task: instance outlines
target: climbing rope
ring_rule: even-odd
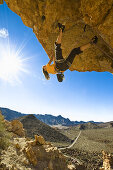
[[[113,56],[111,56],[100,47],[96,44],[94,44],[96,47],[97,48],[103,53],[107,56],[113,61]],[[112,47],[109,46],[100,35],[96,29],[97,34],[101,37],[101,38],[109,49],[113,52],[113,51]],[[84,32],[86,32],[86,29],[87,25],[85,24],[84,28]],[[88,38],[86,35],[85,36]]]
[[[94,31],[95,29],[95,32],[99,35],[102,40],[102,42],[103,40],[106,45],[112,52],[113,54],[113,48],[112,47],[107,44],[109,43],[106,43],[106,42],[102,37],[100,34],[100,33],[97,29],[93,28]],[[83,29],[84,29],[84,32],[86,32],[86,29],[87,25],[86,23]]]
[[[99,35],[106,45],[112,52],[113,54],[113,48],[112,47],[107,44],[109,43],[106,43],[106,42],[102,37],[99,32],[99,30],[98,32],[95,28],[95,30],[97,33]]]
[[[113,62],[113,57],[111,56],[99,47],[97,46],[99,45],[95,44],[96,48],[97,48],[103,53],[111,59],[112,59]]]

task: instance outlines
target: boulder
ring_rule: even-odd
[[[47,170],[52,170],[63,169],[67,170],[69,169],[67,163],[66,164],[66,159],[64,155],[57,149],[58,148],[50,145],[52,144],[48,145],[49,144],[45,142],[44,137],[40,136],[35,135],[35,140],[33,141],[28,141],[27,143],[22,150],[23,152],[26,156],[30,163],[34,166],[39,170],[41,170],[45,168],[49,169]]]
[[[111,170],[113,167],[113,155],[109,155],[111,154],[106,153],[103,151],[102,150],[103,158],[103,167],[100,168],[100,170]]]
[[[21,137],[25,136],[25,132],[23,128],[23,124],[18,120],[14,120],[10,122],[6,120],[4,120],[4,121],[6,128],[9,132],[13,132],[14,136],[16,136],[17,135]]]
[[[41,136],[39,136],[35,135],[35,139],[36,145],[37,143],[42,145],[46,144],[46,143],[43,137]]]

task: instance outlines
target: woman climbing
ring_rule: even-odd
[[[58,81],[61,82],[62,82],[64,78],[64,74],[63,74],[71,65],[72,64],[75,57],[77,55],[81,54],[84,50],[90,48],[92,44],[96,44],[98,40],[97,36],[94,36],[88,44],[87,42],[87,44],[77,48],[74,48],[70,53],[69,55],[65,60],[62,55],[61,43],[62,37],[62,33],[64,32],[65,26],[59,23],[58,22],[59,32],[60,30],[59,35],[56,42],[55,43],[55,56],[53,56],[51,57],[49,62],[47,63],[49,64],[44,65],[43,68],[43,73],[46,79],[49,80],[50,78],[49,74],[56,74],[57,76]],[[51,64],[52,62],[53,60],[53,64]]]

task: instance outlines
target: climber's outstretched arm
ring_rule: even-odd
[[[55,62],[55,56],[53,54],[50,58],[49,63],[48,61],[49,66],[52,62],[52,60],[54,64]]]
[[[49,61],[48,64],[50,65],[51,64],[53,60],[53,56],[51,56]]]
[[[55,65],[55,56],[53,54],[53,62]]]

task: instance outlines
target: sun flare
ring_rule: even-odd
[[[6,81],[8,82],[12,82],[16,81],[21,82],[20,78],[19,78],[21,73],[24,72],[28,73],[27,69],[25,69],[26,65],[25,67],[25,59],[21,56],[23,56],[22,51],[23,50],[19,50],[15,49],[10,43],[10,47],[9,44],[5,44],[4,46],[2,45],[0,45],[0,51],[1,49],[0,54],[0,77],[1,79]]]

